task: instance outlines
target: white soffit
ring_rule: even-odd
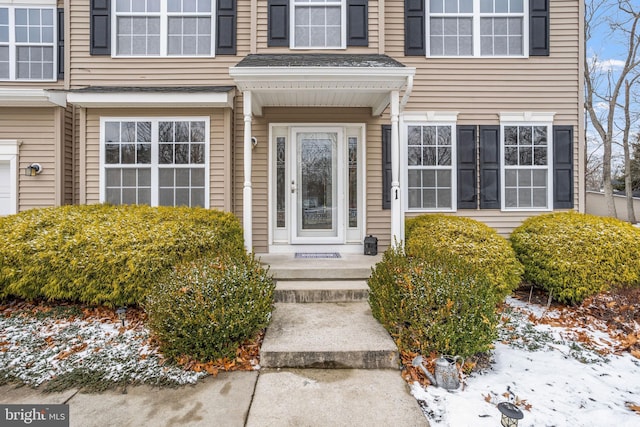
[[[69,92],[67,95],[67,101],[71,104],[87,108],[128,108],[143,107],[166,108],[190,108],[197,107],[220,108],[233,108],[233,104],[234,94],[232,90],[227,92],[206,92],[190,93],[168,92],[157,92],[153,93],[145,92]]]
[[[1,0],[0,2],[4,5],[29,6],[57,6],[57,0]]]
[[[252,91],[253,115],[262,116],[262,107],[371,107],[374,116],[381,115],[390,101],[389,93],[393,91],[400,91],[408,86],[408,79],[415,75],[415,68],[405,67],[382,67],[378,68],[346,67],[230,67],[230,74],[240,91]]]
[[[66,107],[66,93],[54,91],[49,91],[41,89],[24,89],[0,88],[0,106],[15,107],[46,107],[57,106]]]

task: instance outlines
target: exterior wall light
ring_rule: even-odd
[[[256,148],[257,144],[258,146],[258,141],[256,137],[251,137],[251,139],[252,149]]]
[[[31,164],[25,168],[25,175],[28,176],[35,176],[41,173],[43,169],[41,165],[38,163],[33,163]]]

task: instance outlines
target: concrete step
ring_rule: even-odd
[[[326,280],[330,281],[337,280],[364,280],[370,277],[371,273],[371,268],[381,259],[381,255],[375,256],[369,256],[348,254],[344,254],[338,259],[326,259],[322,258],[314,259],[297,258],[292,254],[263,254],[258,256],[263,264],[268,265],[270,273],[277,280]]]
[[[323,303],[295,304],[277,303],[261,349],[261,366],[268,368],[342,368],[367,369],[399,369],[399,355],[395,344],[385,329],[373,317],[367,302],[352,302],[350,303]]]
[[[295,281],[277,280],[275,294],[274,293],[275,302],[286,303],[325,303],[348,302],[360,302],[368,300],[369,289],[366,280],[332,281]]]

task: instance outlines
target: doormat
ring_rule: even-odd
[[[336,259],[341,258],[341,257],[340,253],[335,252],[323,253],[316,253],[296,252],[295,254],[295,258],[306,259],[319,259],[323,258]]]

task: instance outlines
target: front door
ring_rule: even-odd
[[[292,166],[291,198],[293,233],[292,239],[293,243],[340,243],[343,238],[342,234],[344,218],[343,211],[344,192],[343,187],[343,175],[338,165],[343,163],[341,157],[343,142],[341,129],[310,129],[298,128],[293,130],[294,143],[291,148],[293,152],[291,158],[296,160]]]
[[[270,152],[270,251],[283,252],[313,250],[321,250],[351,251],[360,254],[364,230],[364,173],[364,142],[363,137],[365,128],[363,124],[328,125],[304,124],[272,124],[270,130],[271,147]]]

